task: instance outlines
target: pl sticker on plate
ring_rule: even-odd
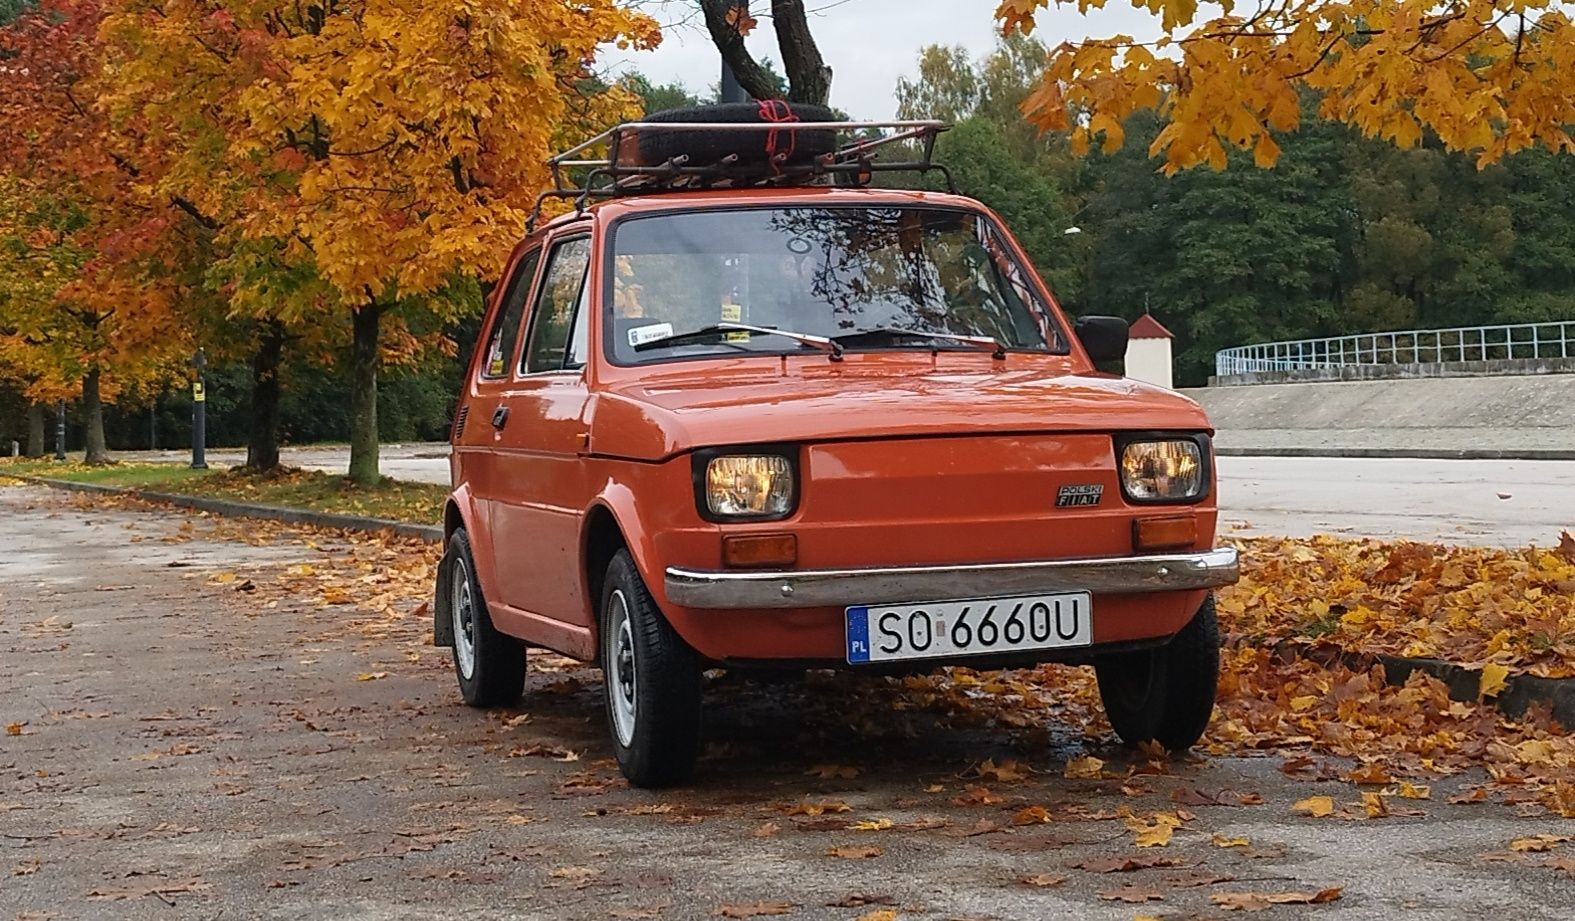
[[[669,323],[657,323],[633,328],[628,331],[628,339],[631,347],[637,347],[643,344],[673,335],[673,326]]]

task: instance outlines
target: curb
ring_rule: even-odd
[[[5,474],[11,478],[68,491],[106,495],[126,495],[166,504],[228,516],[259,519],[324,528],[377,533],[390,532],[396,536],[442,542],[443,527],[432,525],[420,525],[388,519],[320,512],[150,491],[129,487],[119,487],[24,475]]]
[[[1292,655],[1325,667],[1338,663],[1356,670],[1369,670],[1375,665],[1383,665],[1387,684],[1402,687],[1414,672],[1421,671],[1446,684],[1451,701],[1478,703],[1482,669],[1430,658],[1354,652],[1330,646],[1310,646],[1286,641],[1277,645],[1276,652],[1282,655]],[[1575,678],[1546,678],[1532,675],[1511,673],[1506,679],[1505,687],[1492,698],[1493,704],[1509,718],[1520,718],[1534,704],[1547,705],[1561,726],[1575,727]]]
[[[1568,461],[1575,460],[1575,449],[1476,449],[1366,448],[1284,447],[1253,448],[1249,447],[1223,447],[1216,445],[1215,453],[1219,456],[1256,457],[1344,458],[1438,459],[1459,460],[1513,460]]]

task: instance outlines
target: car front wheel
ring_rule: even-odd
[[[692,776],[700,744],[701,672],[698,658],[661,615],[627,550],[620,550],[610,563],[605,580],[601,608],[601,653],[608,719],[619,769],[634,786],[652,788],[682,783]]]
[[[1185,751],[1202,737],[1213,711],[1220,665],[1220,639],[1213,595],[1208,596],[1190,622],[1165,645],[1153,649],[1104,656],[1096,661],[1095,666],[1102,703],[1111,724],[1122,741],[1134,745],[1154,740],[1170,751]]]

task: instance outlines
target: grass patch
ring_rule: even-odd
[[[96,468],[73,462],[6,460],[0,460],[0,478],[10,474],[47,477],[110,486],[130,487],[152,491],[324,512],[365,516],[423,524],[441,521],[441,510],[449,489],[441,485],[403,482],[387,479],[372,487],[359,487],[343,476],[313,471],[285,470],[270,474],[259,474],[238,468],[198,470],[175,464],[124,463]]]

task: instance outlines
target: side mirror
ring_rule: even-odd
[[[1095,364],[1124,360],[1129,338],[1129,324],[1123,318],[1103,316],[1086,316],[1076,320],[1075,333]]]

